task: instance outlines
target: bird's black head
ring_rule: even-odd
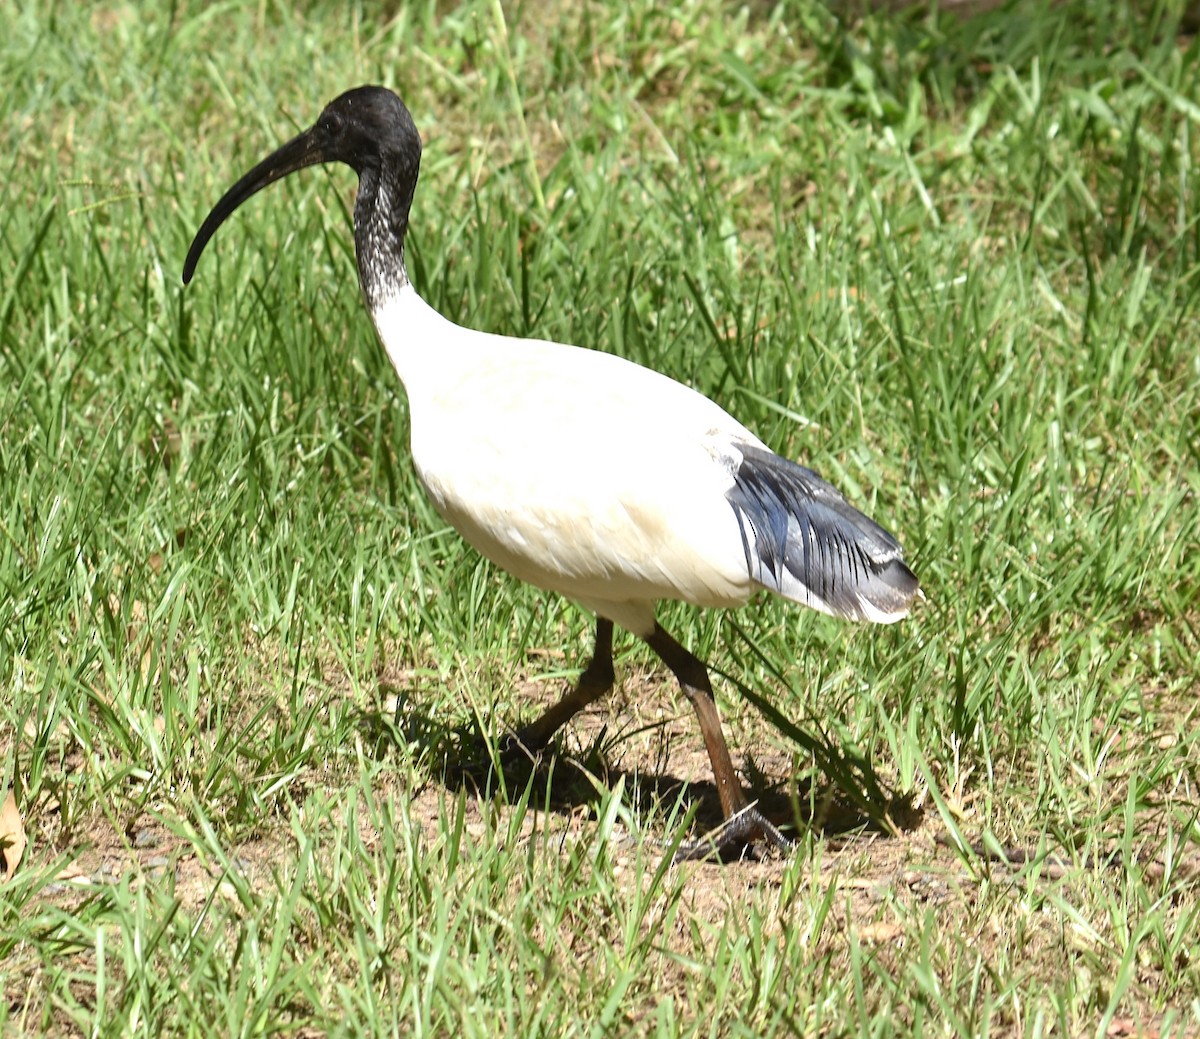
[[[397,95],[384,87],[362,86],[346,92],[328,104],[315,124],[307,133],[312,148],[321,155],[317,162],[342,161],[361,174],[388,164],[418,165],[421,151],[421,141],[409,111]]]
[[[268,156],[233,185],[213,208],[195,236],[184,264],[183,283],[190,282],[203,249],[217,229],[239,206],[257,192],[285,176],[305,167],[329,162],[342,162],[352,167],[360,176],[360,201],[364,190],[378,191],[382,177],[394,181],[389,204],[402,206],[404,224],[419,170],[422,142],[406,106],[392,91],[378,86],[362,86],[344,93],[328,104],[315,124]]]

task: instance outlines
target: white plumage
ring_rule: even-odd
[[[404,264],[404,239],[419,168],[420,140],[407,110],[392,92],[365,86],[335,99],[312,128],[286,144],[240,179],[215,206],[194,239],[183,271],[186,283],[216,228],[247,198],[287,173],[318,162],[345,161],[360,174],[355,230],[360,282],[380,339],[409,396],[412,458],[421,483],[441,516],[481,553],[523,581],[569,597],[597,615],[596,653],[574,690],[517,735],[527,746],[540,747],[573,714],[612,687],[612,622],[643,638],[672,669],[698,713],[726,820],[717,846],[728,850],[760,835],[784,845],[780,832],[745,800],[724,743],[705,667],[656,624],[655,605],[665,598],[718,607],[743,605],[761,587],[834,615],[889,623],[904,617],[920,589],[895,538],[852,507],[815,473],[778,456],[715,403],[677,381],[621,358],[557,343],[506,337],[459,327],[429,307],[410,284]]]
[[[659,373],[616,356],[551,342],[500,336],[463,328],[440,316],[406,283],[372,309],[377,332],[410,398],[412,456],[419,478],[441,516],[481,553],[523,581],[564,595],[642,637],[653,631],[656,602],[674,598],[705,607],[738,607],[763,587],[827,613],[839,612],[800,580],[781,580],[748,567],[742,525],[727,499],[747,447],[769,450],[757,437],[705,396]],[[856,594],[862,617],[883,622],[899,620],[907,610],[886,610]]]

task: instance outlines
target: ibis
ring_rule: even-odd
[[[784,848],[790,843],[745,794],[727,748],[706,666],[656,622],[656,603],[676,599],[702,607],[739,607],[762,589],[837,617],[883,623],[899,621],[921,593],[897,540],[813,471],[778,455],[715,402],[667,376],[614,355],[554,342],[511,337],[459,327],[422,300],[405,269],[405,241],[422,151],[421,139],[405,103],[386,87],[365,86],[345,92],[326,106],[316,123],[265,158],[231,187],[202,222],[186,257],[182,281],[189,283],[208,241],[236,208],[263,188],[303,167],[341,161],[359,175],[353,222],[360,288],[378,336],[409,398],[412,463],[436,511],[476,550],[518,579],[568,598],[595,615],[595,650],[578,680],[545,714],[515,732],[520,744],[532,751],[544,748],[561,725],[612,689],[614,624],[643,640],[672,672],[695,711],[709,757],[724,820],[711,845],[724,854],[763,841]]]

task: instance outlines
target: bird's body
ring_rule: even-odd
[[[705,607],[739,607],[762,587],[833,614],[819,587],[782,582],[748,564],[761,562],[729,497],[748,450],[769,452],[755,435],[704,395],[657,372],[617,356],[548,341],[513,338],[462,328],[436,313],[408,283],[373,310],[378,334],[410,397],[412,458],[420,480],[440,515],[482,554],[523,581],[564,595],[640,637],[653,630],[655,603],[670,598]],[[858,612],[877,620],[898,620],[902,613],[861,598]],[[900,559],[899,546],[892,543],[880,551],[884,566]],[[828,492],[837,494],[812,473],[802,470]]]
[[[523,581],[569,597],[597,615],[596,651],[575,689],[518,735],[526,745],[540,748],[565,721],[612,686],[611,639],[614,622],[643,639],[668,664],[697,711],[726,818],[722,846],[764,836],[781,845],[785,839],[745,799],[725,745],[705,667],[656,624],[655,603],[669,598],[709,607],[739,606],[763,588],[830,614],[887,623],[904,617],[920,590],[895,538],[854,508],[817,474],[771,452],[753,433],[705,396],[655,371],[616,356],[547,341],[520,339],[462,328],[441,316],[419,297],[404,269],[404,241],[420,160],[420,139],[404,104],[384,88],[364,87],[346,93],[327,106],[318,123],[258,164],[225,194],[198,231],[184,266],[187,282],[208,239],[235,208],[261,188],[304,166],[338,159],[359,172],[355,233],[360,283],[377,332],[409,398],[412,458],[420,481],[440,515],[482,554]]]

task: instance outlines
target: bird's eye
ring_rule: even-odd
[[[335,136],[341,132],[343,124],[341,117],[334,113],[327,113],[323,121],[324,127],[327,134],[331,136]]]

